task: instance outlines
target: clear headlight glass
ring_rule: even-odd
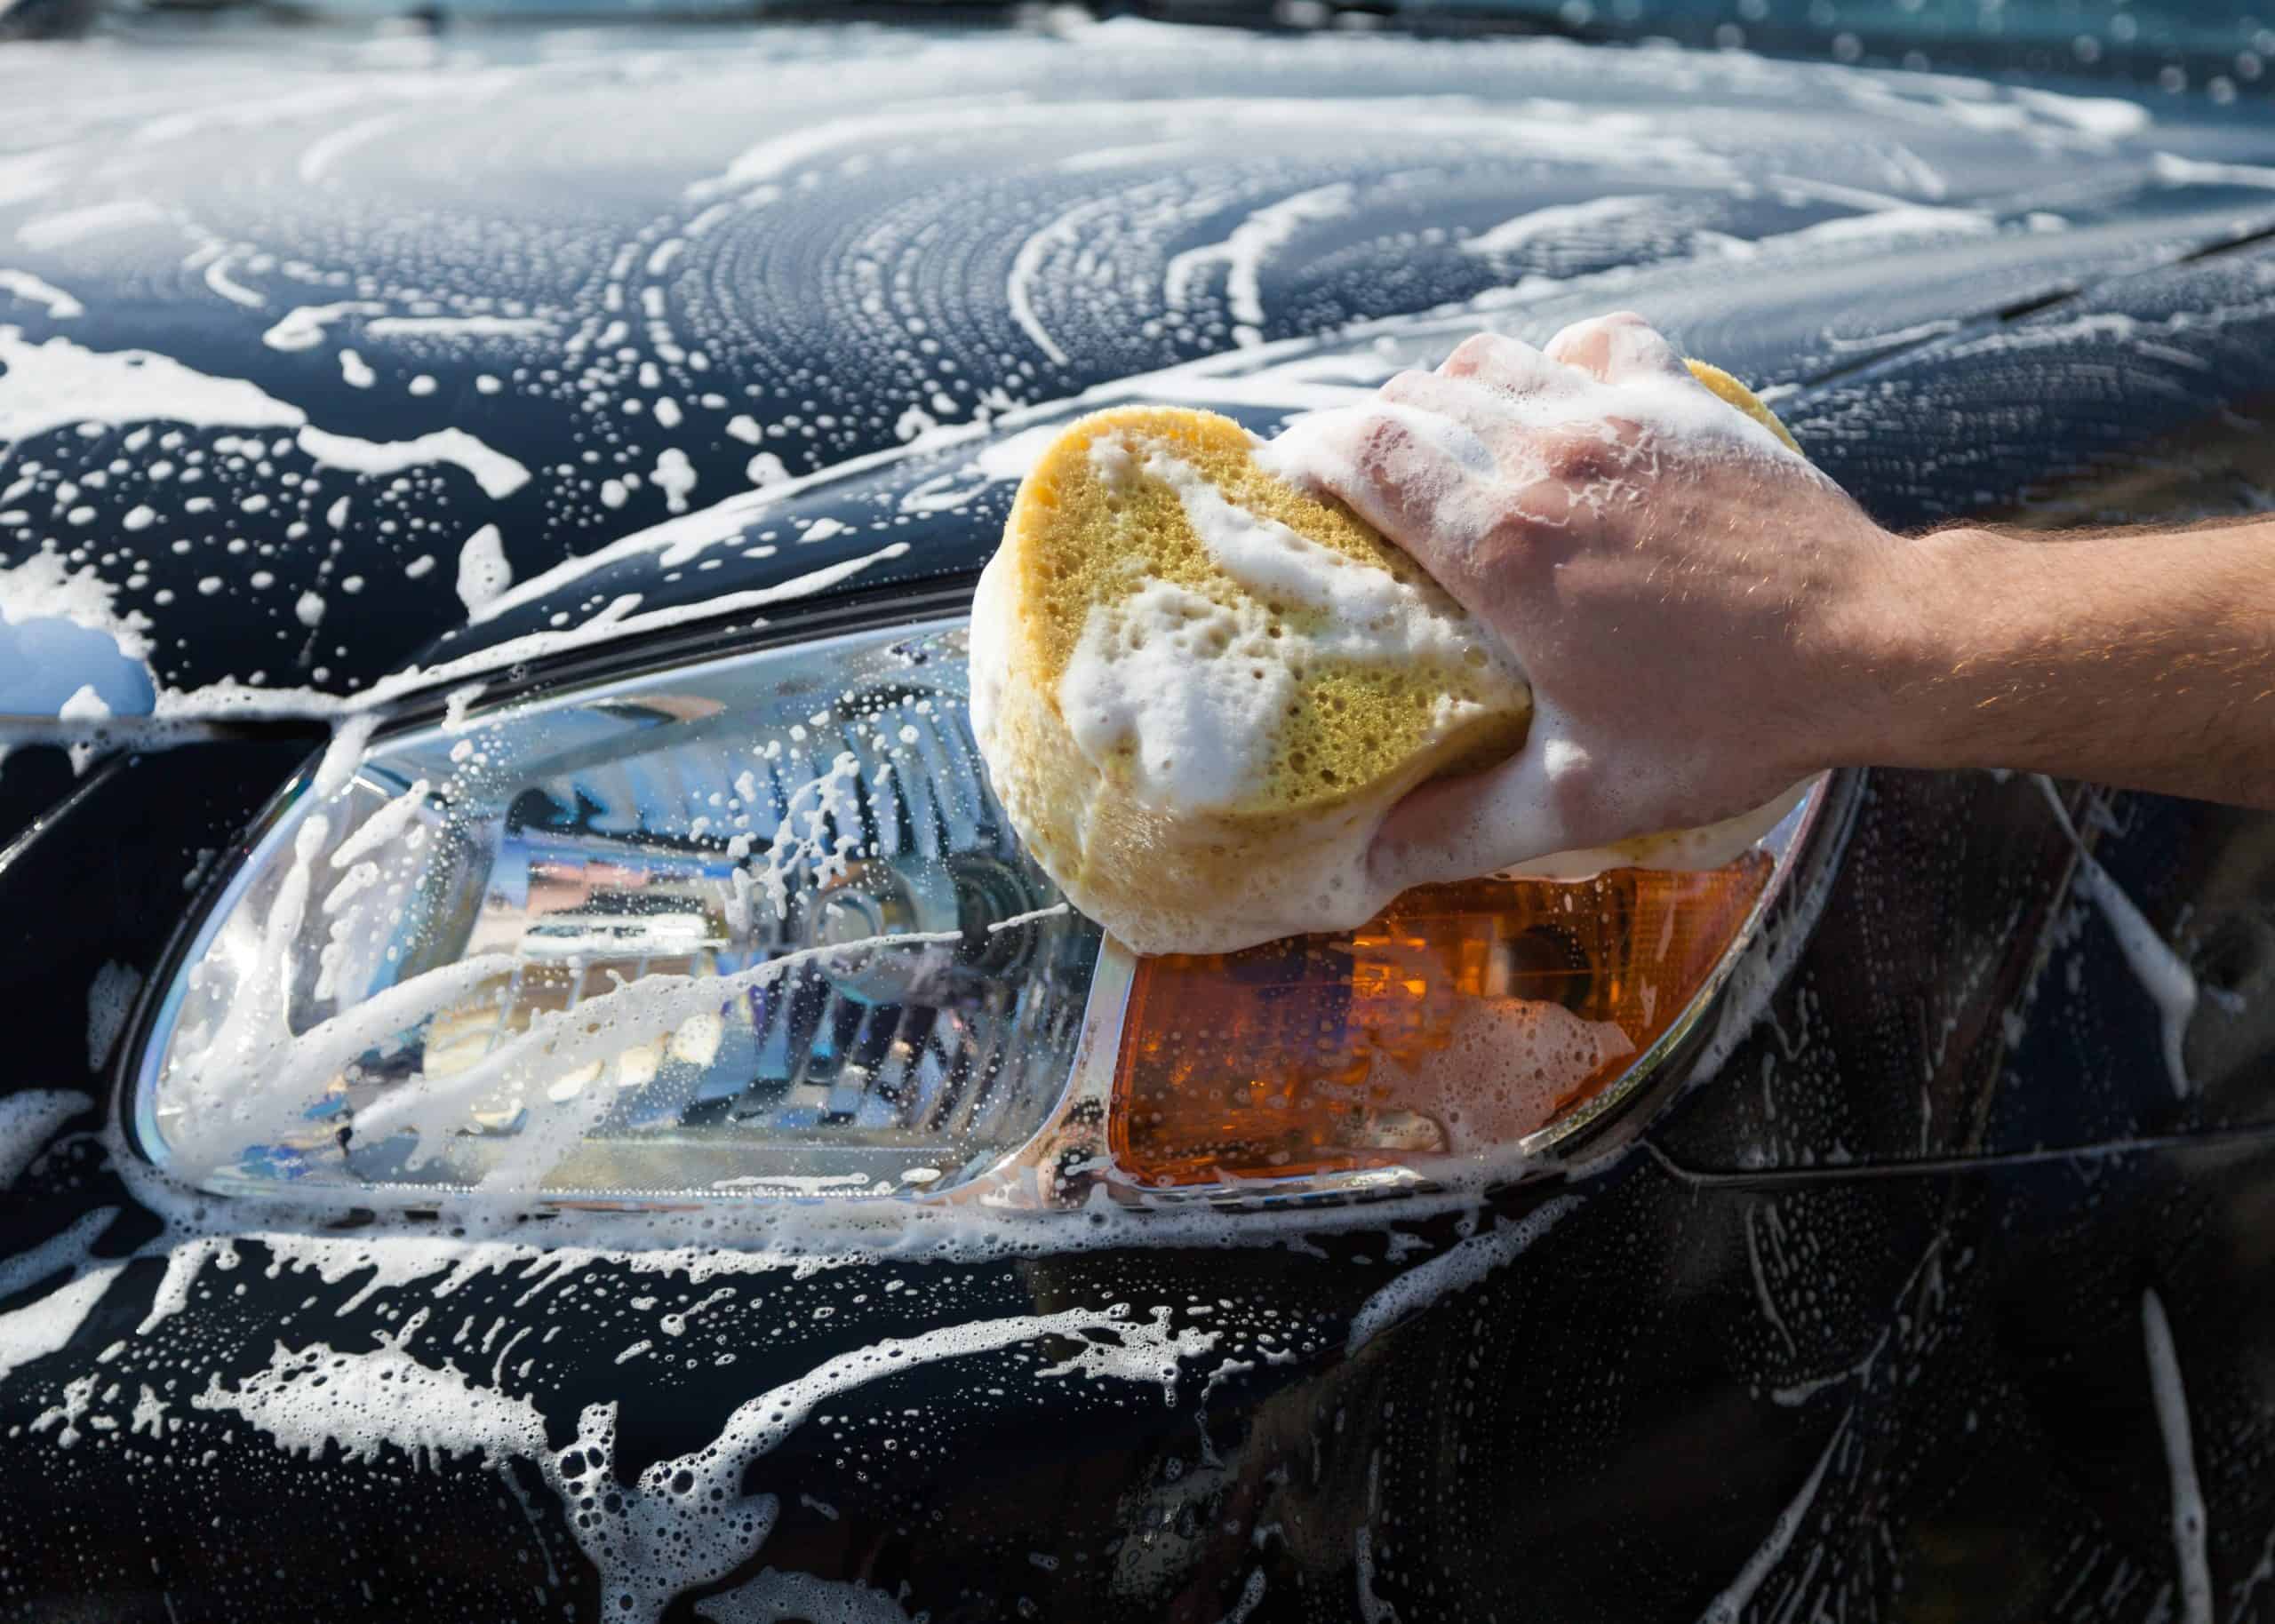
[[[763,1198],[962,1198],[1041,1207],[1080,1201],[1097,1182],[1140,1199],[1411,1182],[1448,1160],[1545,1149],[1604,1114],[1691,1028],[1782,883],[1822,798],[1814,794],[1754,852],[1714,874],[1617,873],[1578,885],[1505,880],[1411,892],[1364,928],[1213,959],[1137,960],[1072,912],[1022,849],[989,791],[968,724],[963,623],[945,620],[758,649],[343,741],[289,790],[184,951],[140,1049],[132,1110],[139,1140],[154,1160],[203,1188],[415,1206],[468,1188],[524,1200],[656,1203]]]
[[[204,1185],[475,1186],[605,1197],[919,1190],[953,1185],[1033,1136],[1065,1089],[1099,940],[1095,927],[1066,912],[1020,920],[1058,899],[1010,832],[986,789],[966,720],[962,627],[945,625],[763,650],[387,736],[367,748],[336,790],[314,784],[290,800],[199,936],[163,1015],[139,1104],[144,1140],[157,1158]]]

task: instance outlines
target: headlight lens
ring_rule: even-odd
[[[1079,1200],[1094,1182],[1145,1196],[1425,1176],[1433,1162],[1542,1142],[1601,1106],[1704,1003],[1787,864],[1815,798],[1743,862],[1709,875],[1612,874],[1584,885],[1498,880],[1412,892],[1363,930],[1211,959],[1136,960],[1071,912],[1019,847],[989,791],[969,731],[962,623],[942,621],[753,650],[351,741],[291,789],[188,946],[139,1060],[133,1116],[146,1150],[181,1177],[217,1191],[352,1192],[356,1202],[421,1203],[467,1187],[560,1202],[948,1195],[1038,1206]]]

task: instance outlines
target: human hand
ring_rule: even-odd
[[[1815,771],[1868,757],[1888,687],[1880,663],[1909,632],[1904,577],[1909,550],[1773,433],[1696,382],[1668,343],[1638,316],[1624,313],[1569,326],[1542,351],[1496,334],[1471,337],[1435,372],[1401,372],[1369,403],[1301,418],[1258,458],[1277,473],[1338,498],[1409,553],[1513,651],[1533,685],[1536,713],[1523,750],[1495,769],[1423,785],[1393,811],[1369,854],[1371,877],[1389,886],[1472,878],[1560,853],[1731,818],[1764,804]]]

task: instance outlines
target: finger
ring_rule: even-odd
[[[1314,491],[1339,498],[1363,520],[1431,568],[1426,553],[1441,530],[1459,522],[1472,506],[1479,472],[1492,472],[1492,456],[1474,434],[1441,414],[1387,403],[1315,413],[1299,419],[1257,455],[1265,468]]]
[[[1290,420],[1275,437],[1251,450],[1257,466],[1315,496],[1328,498],[1337,495],[1329,482],[1347,470],[1359,422],[1372,409],[1369,405],[1313,410]]]
[[[1454,377],[1441,371],[1405,370],[1393,376],[1377,391],[1382,401],[1413,412],[1432,413],[1460,425],[1480,438],[1507,427],[1510,407],[1506,396],[1484,382],[1467,377]],[[1425,426],[1416,425],[1418,432],[1428,432]]]
[[[1521,397],[1475,376],[1452,377],[1440,373],[1403,372],[1389,380],[1380,391],[1385,400],[1413,413],[1427,414],[1425,418],[1410,418],[1417,433],[1427,436],[1478,477],[1521,485],[1544,478],[1552,471],[1542,458],[1538,431],[1519,404]],[[1556,386],[1556,378],[1527,376],[1521,387],[1537,395]],[[1569,378],[1570,375],[1535,354],[1539,365]]]
[[[1670,344],[1640,315],[1632,312],[1620,312],[1573,323],[1557,333],[1545,348],[1545,357],[1587,373],[1603,382],[1617,382],[1628,378],[1655,375],[1688,377],[1688,368]]]
[[[1553,385],[1560,371],[1550,357],[1521,341],[1498,333],[1479,332],[1463,340],[1438,369],[1440,375],[1450,378],[1466,379],[1512,394],[1531,393]]]
[[[1601,844],[1617,837],[1591,824],[1588,753],[1571,743],[1554,712],[1544,704],[1537,711],[1530,736],[1521,752],[1499,766],[1474,775],[1433,781],[1413,791],[1393,809],[1372,841],[1368,859],[1369,879],[1385,892],[1423,884],[1475,879],[1569,848]]]

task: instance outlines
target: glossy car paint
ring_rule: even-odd
[[[196,713],[223,678],[308,690],[203,740],[73,770],[56,750],[22,748],[0,772],[14,840],[0,860],[13,1060],[0,1096],[0,1602],[25,1618],[2255,1618],[2275,1607],[2275,1327],[2269,1324],[2271,841],[2263,817],[1992,776],[1870,775],[1807,923],[1763,943],[1688,1087],[1626,1154],[1450,1212],[1390,1202],[1309,1219],[1232,1214],[1205,1237],[1098,1247],[1037,1229],[955,1254],[779,1256],[733,1230],[556,1249],[541,1218],[498,1233],[152,1200],[111,1121],[135,996],[252,815],[321,741],[329,707],[408,660],[499,689],[794,626],[916,611],[962,591],[994,541],[1028,435],[1089,402],[1130,394],[1219,404],[1263,431],[1492,325],[1539,340],[1570,317],[1626,305],[1767,390],[1810,455],[1889,523],[2204,513],[2265,505],[2275,312],[2273,124],[2255,109],[1680,52],[1106,28],[1061,37],[667,28],[360,37],[217,28],[15,52],[35,92],[1,116],[0,258],[84,308],[7,295],[5,558],[52,550],[146,624],[149,666]],[[217,380],[245,422],[60,424],[23,393],[20,346],[60,344],[102,357],[137,348]],[[712,1445],[754,1399],[803,1419],[739,1461],[738,1501],[678,1543],[609,1536],[647,1465]],[[529,473],[503,491],[448,458],[358,474],[323,434],[391,446],[454,428]],[[459,555],[490,524],[518,583],[467,616]],[[263,1409],[277,1371],[332,1360],[343,1405]],[[2193,970],[2193,1009],[2175,1010],[2157,943]]]

